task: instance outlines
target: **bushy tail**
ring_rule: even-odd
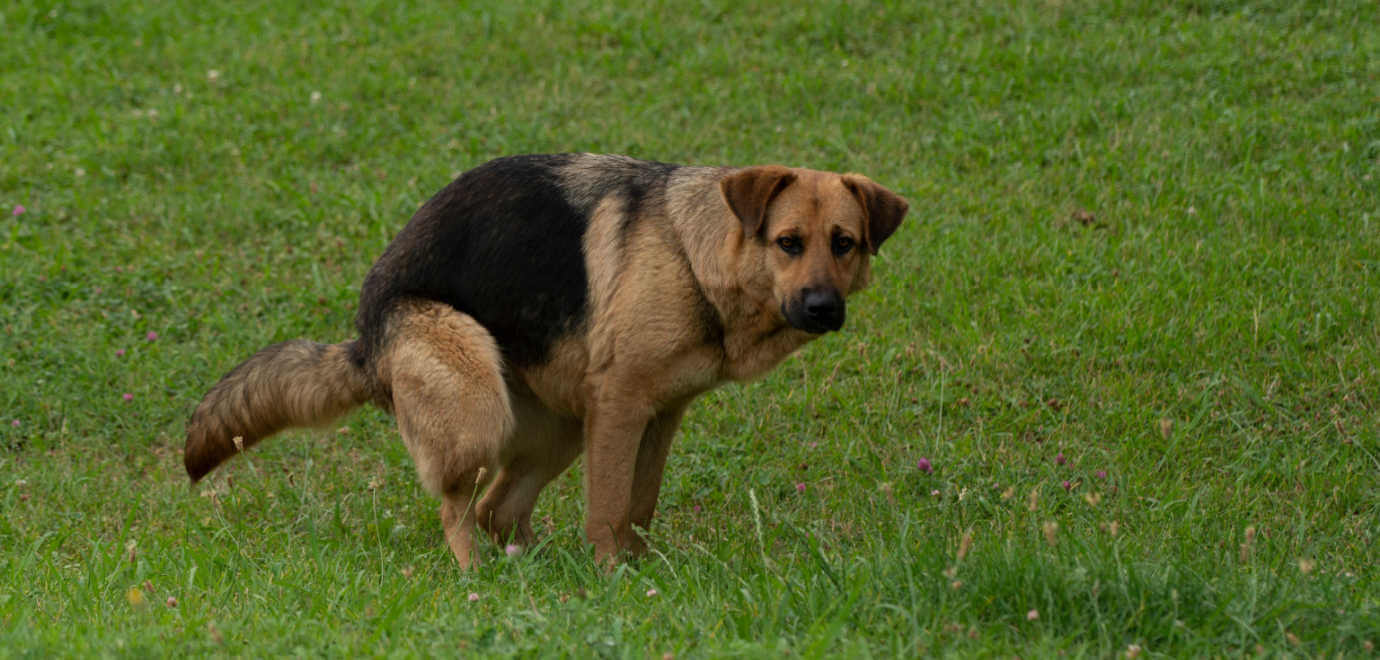
[[[196,481],[238,452],[277,432],[290,427],[323,425],[370,399],[369,379],[349,358],[351,342],[329,345],[303,340],[293,340],[266,347],[230,371],[206,395],[188,422],[184,462],[189,476]]]

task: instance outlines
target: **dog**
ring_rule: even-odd
[[[266,347],[227,373],[205,396],[188,421],[184,466],[194,482],[240,451],[285,428],[322,425],[368,401],[393,414],[424,488],[441,499],[440,515],[448,546],[463,569],[478,561],[475,526],[498,542],[528,547],[534,540],[530,517],[541,489],[585,453],[586,536],[598,561],[611,562],[646,550],[638,531],[651,523],[671,441],[691,400],[719,384],[759,377],[810,340],[843,327],[847,296],[867,286],[871,258],[900,225],[909,208],[906,200],[864,176],[769,165],[743,168],[682,166],[609,155],[561,154],[502,157],[465,172],[423,205],[384,251],[363,281],[354,340],[331,345],[296,339]]]

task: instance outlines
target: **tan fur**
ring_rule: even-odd
[[[581,451],[581,425],[570,417],[553,413],[537,400],[524,396],[515,396],[514,408],[519,426],[501,450],[501,467],[491,486],[477,506],[479,525],[498,543],[527,547],[534,539],[530,521],[533,508],[542,489],[569,466]]]
[[[501,355],[490,334],[473,319],[442,303],[409,301],[400,306],[387,349],[377,368],[381,380],[390,384],[394,409],[401,435],[414,461],[423,486],[433,494],[442,495],[471,489],[473,482],[465,477],[480,468],[492,468],[498,459],[500,446],[514,426],[512,409],[503,375]]]
[[[721,383],[757,378],[818,335],[791,326],[783,311],[810,290],[825,289],[848,295],[868,285],[871,253],[896,229],[907,209],[904,200],[864,177],[777,166],[750,168],[678,168],[664,182],[631,201],[607,177],[648,164],[619,156],[578,156],[558,174],[570,203],[593,210],[581,245],[589,281],[585,322],[553,343],[543,363],[506,370],[494,338],[474,319],[441,303],[409,299],[392,311],[382,355],[368,375],[346,362],[346,344],[319,350],[306,341],[269,347],[224,378],[201,404],[189,427],[187,465],[204,473],[233,453],[232,434],[243,435],[246,445],[284,426],[325,419],[371,397],[394,413],[423,485],[442,499],[441,516],[449,546],[462,567],[477,562],[474,533],[477,526],[498,542],[527,546],[533,539],[530,517],[540,491],[585,452],[586,535],[602,561],[646,548],[637,531],[652,521],[671,441],[692,399]],[[831,242],[842,235],[858,245],[842,256],[831,251]],[[787,255],[776,244],[785,235],[800,241],[800,254]]]
[[[378,365],[379,378],[390,385],[399,431],[413,459],[423,487],[442,498],[441,517],[450,549],[463,568],[477,562],[473,538],[475,503],[497,464],[501,447],[515,425],[512,408],[503,378],[501,355],[489,333],[471,318],[442,303],[408,301],[397,310],[386,353]]]
[[[287,427],[324,425],[367,400],[370,394],[366,379],[348,363],[348,344],[325,345],[303,340],[294,340],[266,347],[228,373],[208,393],[190,418],[184,460],[189,475],[196,481],[236,453]]]

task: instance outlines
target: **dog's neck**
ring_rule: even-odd
[[[741,223],[728,206],[719,189],[717,177],[708,176],[698,167],[695,172],[678,182],[673,180],[668,187],[667,203],[674,209],[668,215],[673,219],[675,231],[688,253],[690,266],[706,300],[717,312],[726,330],[722,342],[726,365],[733,365],[732,371],[723,373],[725,378],[738,381],[751,379],[769,370],[798,348],[817,336],[792,328],[779,311],[779,305],[770,294],[771,283],[746,281],[745,276],[754,270],[743,261],[760,255],[747,244],[754,239],[744,235]]]
[[[667,204],[674,231],[687,252],[694,277],[698,280],[709,303],[714,306],[723,320],[730,325],[771,310],[771,301],[761,298],[761,290],[770,291],[770,287],[756,287],[741,280],[742,260],[746,252],[743,242],[751,239],[744,237],[740,224],[723,198],[716,177],[705,175],[719,171],[732,171],[725,168],[684,168],[690,173],[678,181],[674,180],[668,185]]]

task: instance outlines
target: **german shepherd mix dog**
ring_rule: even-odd
[[[442,500],[440,515],[450,549],[462,568],[476,563],[475,524],[497,541],[526,546],[534,540],[530,517],[541,489],[585,452],[586,535],[601,562],[646,549],[635,528],[651,523],[671,440],[691,399],[726,381],[745,381],[763,374],[805,343],[845,323],[845,297],[868,284],[869,259],[898,227],[909,207],[902,198],[863,176],[774,166],[739,168],[686,167],[603,154],[521,155],[495,160],[464,173],[419,209],[364,279],[356,324],[360,338],[331,346],[298,339],[266,347],[229,372],[207,394],[189,420],[184,466],[195,481],[238,452],[287,427],[323,424],[368,401],[392,413],[424,486]]]

